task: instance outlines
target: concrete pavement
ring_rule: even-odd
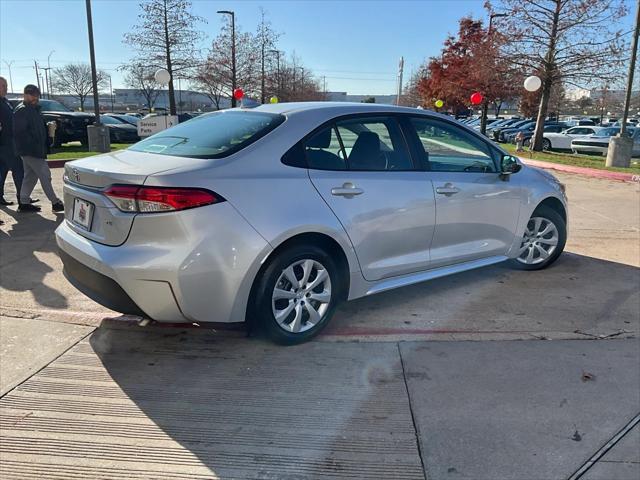
[[[4,478],[264,478],[346,478],[538,480],[568,478],[640,410],[640,380],[637,374],[640,351],[638,340],[477,342],[314,342],[291,348],[278,347],[257,339],[237,338],[236,334],[128,326],[110,321],[0,400],[0,475]],[[609,452],[607,464],[592,466],[593,474],[612,466],[634,473],[640,466],[634,455],[634,436],[624,436]]]

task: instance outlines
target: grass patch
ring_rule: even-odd
[[[97,152],[88,151],[88,147],[82,146],[80,142],[73,142],[64,144],[60,147],[56,147],[52,148],[52,152],[46,157],[50,160],[67,160],[83,158],[100,154]],[[119,150],[127,148],[132,144],[111,144],[111,151]]]
[[[630,168],[614,167],[605,167],[605,156],[593,155],[572,154],[556,152],[530,152],[528,149],[523,152],[516,152],[516,146],[511,144],[501,144],[500,146],[512,154],[520,156],[522,158],[561,164],[582,167],[636,174],[640,172],[640,162],[638,158],[632,158]]]

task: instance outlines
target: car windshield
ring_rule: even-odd
[[[282,123],[285,119],[283,115],[260,112],[238,111],[227,111],[202,115],[152,136],[136,144],[128,149],[135,151],[177,156],[208,159],[224,157],[242,149],[268,133]]]
[[[113,117],[104,115],[101,115],[100,119],[103,124],[120,125],[125,124],[127,123],[123,121]]]
[[[66,112],[73,111],[57,101],[51,100],[46,100],[40,99],[39,102],[42,111],[59,112]]]

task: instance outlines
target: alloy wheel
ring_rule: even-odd
[[[522,263],[528,265],[536,265],[545,261],[552,256],[556,249],[558,244],[559,238],[558,230],[555,224],[548,219],[543,217],[532,217],[528,222],[518,254],[517,260]]]
[[[325,316],[330,305],[332,293],[330,276],[326,268],[318,260],[304,259],[293,263],[283,270],[277,280],[272,295],[272,311],[278,326],[287,332],[296,333],[302,333],[312,328],[321,322]]]

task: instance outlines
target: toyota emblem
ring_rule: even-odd
[[[72,172],[74,180],[77,182],[81,181],[80,180],[80,176],[79,172],[76,168],[72,168]]]

